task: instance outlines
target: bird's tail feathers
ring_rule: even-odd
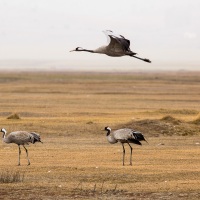
[[[147,141],[141,132],[137,131],[134,131],[132,132],[136,140],[141,141],[146,141],[148,143]]]
[[[32,144],[33,143],[34,145],[35,142],[39,142],[43,143],[41,140],[40,135],[34,132],[29,133],[33,136]]]
[[[129,143],[133,143],[138,145],[142,145],[143,144],[139,141],[135,139],[129,139],[128,141]]]

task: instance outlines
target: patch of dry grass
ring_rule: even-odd
[[[5,170],[7,171],[2,171],[0,174],[0,183],[12,183],[23,182],[24,180],[24,172],[22,175],[21,172],[17,171],[11,171]]]

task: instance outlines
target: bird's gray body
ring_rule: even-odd
[[[120,142],[122,144],[123,148],[123,166],[124,164],[124,160],[125,152],[124,143],[127,143],[131,149],[130,165],[131,164],[132,166],[132,148],[129,143],[133,143],[138,145],[142,145],[143,144],[139,141],[146,141],[146,140],[141,132],[135,131],[131,129],[127,128],[115,130],[116,131],[111,131],[111,128],[107,127],[105,127],[105,129],[107,132],[107,139],[109,143],[114,144],[118,142]]]
[[[140,145],[141,145],[140,141],[143,140],[145,140],[143,134],[137,131],[134,131],[134,130],[127,128],[123,128],[125,129],[119,129],[115,131],[111,132],[111,130],[109,135],[107,135],[108,142],[109,141],[111,143],[117,143],[118,141],[122,143],[129,143],[127,142],[134,143]]]
[[[40,137],[39,134],[32,132],[34,133],[30,133],[25,131],[14,131],[16,132],[11,132],[7,137],[3,138],[4,142],[7,143],[14,143],[20,145],[24,145],[30,143],[35,143],[35,140],[40,141]]]
[[[102,46],[94,50],[90,50],[84,49],[80,47],[78,47],[74,50],[71,51],[84,51],[88,52],[93,53],[105,54],[112,57],[130,56],[150,63],[151,62],[149,59],[143,58],[145,59],[135,56],[137,54],[130,50],[130,41],[123,36],[118,34],[116,34],[109,30],[105,30],[107,31],[102,31],[106,34],[109,44],[106,46]]]
[[[32,132],[22,131],[18,131],[12,132],[6,136],[7,131],[3,128],[2,130],[1,128],[1,132],[3,132],[3,141],[6,143],[14,143],[18,145],[19,149],[19,160],[18,165],[20,165],[20,156],[21,152],[20,145],[22,145],[23,146],[25,150],[27,155],[28,165],[30,165],[30,162],[28,156],[28,151],[24,145],[31,143],[40,142],[41,142],[40,135],[38,133]]]

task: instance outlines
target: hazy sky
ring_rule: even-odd
[[[0,0],[0,68],[12,66],[19,67],[17,63],[24,60],[27,68],[34,68],[34,65],[54,68],[56,69],[60,67],[76,69],[112,69],[116,70],[133,69],[200,69],[200,0],[100,0],[20,0]],[[152,60],[152,64],[143,62],[130,57],[126,57],[114,58],[103,55],[75,52],[69,54],[69,50],[73,49],[78,46],[89,49],[94,49],[102,45],[106,44],[107,40],[102,31],[107,29],[112,30],[128,38],[131,42],[131,49],[142,57],[148,58]],[[8,60],[11,60],[10,65],[6,64]]]

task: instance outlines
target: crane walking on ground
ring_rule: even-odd
[[[28,155],[28,151],[24,145],[27,144],[31,143],[40,142],[42,143],[40,137],[41,136],[37,133],[33,132],[22,131],[18,131],[12,132],[6,136],[7,131],[3,128],[2,127],[1,132],[3,132],[3,141],[6,143],[14,143],[18,145],[19,151],[19,156],[18,165],[20,165],[20,157],[21,151],[20,146],[21,144],[24,148],[26,152],[28,163],[28,165],[30,165],[30,161]]]
[[[130,50],[130,41],[123,36],[121,35],[116,34],[109,30],[105,30],[107,31],[103,31],[106,35],[108,39],[109,44],[106,46],[102,46],[94,50],[89,50],[78,47],[75,49],[70,51],[70,52],[75,51],[84,51],[92,53],[106,54],[106,55],[114,57],[126,56],[130,56],[141,60],[147,62],[151,63],[151,61],[150,60],[145,58],[141,58],[137,56],[134,55],[138,54],[133,52]]]
[[[107,139],[109,143],[113,144],[118,142],[118,141],[122,144],[123,150],[123,165],[124,167],[124,162],[125,152],[124,143],[127,143],[129,146],[131,151],[130,158],[130,165],[132,165],[132,148],[130,144],[131,143],[137,144],[138,145],[142,145],[140,141],[145,141],[147,142],[142,133],[137,131],[135,131],[131,129],[127,128],[115,130],[116,131],[111,132],[111,128],[106,126],[104,130],[107,131]]]

